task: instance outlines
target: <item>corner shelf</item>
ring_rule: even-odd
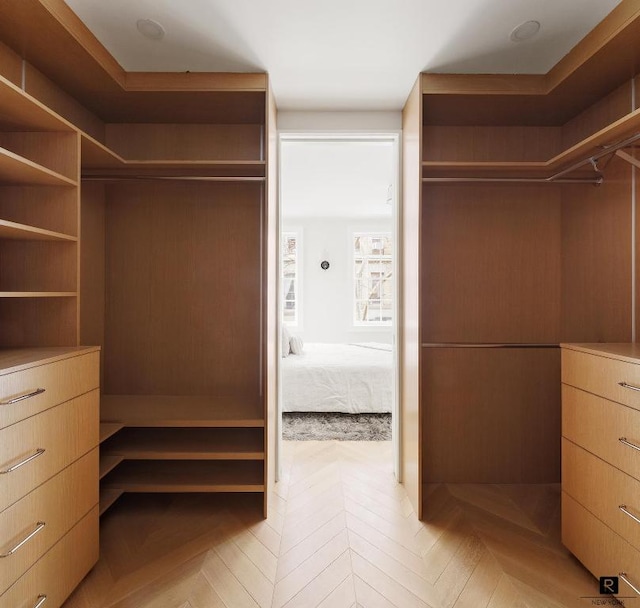
[[[99,515],[101,516],[123,495],[125,491],[118,489],[100,489],[99,508]]]
[[[203,177],[234,178],[240,180],[263,180],[266,175],[266,162],[258,160],[133,160],[125,159],[87,134],[82,133],[81,140],[82,149],[81,153],[83,178],[87,179],[96,178],[117,178],[149,177],[165,178],[174,177]]]
[[[257,398],[250,399],[241,397],[208,397],[149,395],[103,395],[101,405],[101,417],[103,422],[116,422],[128,427],[206,427],[210,428],[251,427],[264,427],[263,403]]]
[[[161,492],[203,492],[207,493],[252,492],[264,492],[263,473],[263,463],[258,461],[124,461],[103,480],[103,488],[110,491],[115,490],[126,492],[152,493]]]
[[[444,177],[520,177],[547,178],[561,171],[572,164],[583,159],[588,159],[591,155],[603,152],[607,147],[622,141],[640,131],[640,108],[621,118],[546,161],[524,161],[520,162],[494,161],[422,161],[422,176],[423,180],[431,178]]]
[[[119,423],[102,423],[101,421],[99,430],[100,434],[100,443],[102,443],[109,438],[119,431],[124,428],[124,425]]]
[[[68,298],[77,297],[77,292],[53,292],[17,291],[5,291],[0,293],[0,298]]]

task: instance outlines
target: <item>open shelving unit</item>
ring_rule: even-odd
[[[0,346],[6,348],[38,346],[74,346],[78,344],[78,274],[79,252],[78,132],[72,125],[0,75],[0,257],[2,264],[0,281]]]

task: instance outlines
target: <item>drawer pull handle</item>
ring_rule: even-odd
[[[5,553],[0,554],[0,558],[5,558],[11,556],[36,535],[46,526],[45,522],[37,522],[36,528],[30,533],[22,540],[11,549]]]
[[[634,449],[640,451],[640,446],[634,444],[628,441],[626,437],[621,437],[617,440],[625,445]]]
[[[38,594],[37,602],[34,606],[34,608],[41,608],[46,601],[47,600],[47,596],[43,594],[39,595]]]
[[[628,578],[626,572],[621,572],[620,571],[619,576],[636,594],[640,595],[640,589],[639,589],[633,584],[631,582]]]
[[[10,473],[21,467],[45,453],[45,449],[39,447],[35,453],[18,463],[6,469],[0,471],[0,475]]]
[[[623,505],[619,505],[619,510],[620,510],[625,514],[631,518],[638,523],[640,523],[640,518],[637,517],[628,510],[626,505],[622,504]]]
[[[0,405],[11,405],[16,403],[41,394],[45,392],[45,388],[38,388],[34,390],[18,396],[4,401],[0,401]]]
[[[640,387],[624,382],[619,382],[618,385],[624,388],[635,391],[640,392]]]

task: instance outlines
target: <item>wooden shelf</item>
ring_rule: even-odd
[[[263,463],[258,461],[133,461],[125,461],[107,476],[102,484],[105,490],[118,490],[129,492],[264,492],[264,479]]]
[[[634,135],[640,131],[640,109],[630,113],[546,161],[511,162],[501,161],[490,162],[482,161],[423,161],[422,166],[422,178],[439,177],[535,177],[546,178],[594,154],[602,151],[603,146],[614,144]],[[593,176],[593,172],[586,168],[587,173],[582,172],[582,175]],[[566,177],[577,177],[576,173]]]
[[[100,452],[99,475],[100,480],[110,472],[119,464],[124,460],[121,454],[107,451],[101,448]]]
[[[4,77],[0,76],[0,127],[4,130],[37,131],[73,131],[76,129],[71,124],[50,110],[40,102],[23,91]]]
[[[122,460],[264,460],[263,431],[259,428],[236,429],[202,428],[182,428],[174,429],[158,428],[150,429],[134,428],[123,430],[102,448],[107,458],[115,458],[117,454]]]
[[[212,177],[245,178],[264,178],[266,174],[266,162],[257,160],[169,160],[129,160],[123,158],[98,141],[83,132],[81,140],[82,144],[81,160],[82,166],[82,173],[84,178],[101,177],[125,178],[130,177]]]
[[[99,515],[101,516],[116,502],[118,498],[123,495],[124,491],[117,489],[100,489],[99,510]]]
[[[0,292],[0,298],[55,298],[76,297],[78,293],[74,292],[30,292],[32,291],[19,292]]]
[[[206,397],[149,395],[103,395],[101,403],[101,417],[103,422],[118,422],[128,427],[264,427],[264,407],[259,398]]]
[[[29,240],[58,241],[73,242],[77,242],[77,237],[57,232],[47,230],[27,225],[12,222],[0,219],[0,239]]]
[[[99,441],[102,443],[120,430],[124,428],[124,425],[119,423],[100,423],[100,437]]]
[[[76,182],[58,173],[3,148],[0,148],[0,184],[44,185],[57,186],[77,186]]]

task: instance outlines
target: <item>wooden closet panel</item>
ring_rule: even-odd
[[[80,325],[80,344],[104,345],[105,289],[105,185],[101,183],[89,182],[83,182],[81,190],[82,199],[81,216],[81,235],[80,270],[81,274],[80,285],[81,310]]]
[[[0,291],[42,291],[71,292],[76,290],[77,282],[77,244],[72,242],[24,241],[0,240],[0,258],[2,265],[0,272]]]
[[[262,184],[227,184],[139,183],[111,185],[107,192],[106,221],[106,281],[105,392],[115,394],[176,394],[180,395],[235,394],[257,395],[260,391],[262,271]]]
[[[263,126],[259,124],[240,124],[236,125],[222,124],[108,124],[106,128],[106,145],[127,160],[263,160],[262,151]]]
[[[77,346],[77,297],[57,297],[53,298],[41,297],[33,298],[0,298],[0,342],[3,348],[16,348],[42,346]]]
[[[29,225],[44,229],[62,233],[72,236],[77,236],[78,232],[77,189],[73,187],[11,186],[0,186],[0,217],[5,220]]]
[[[423,343],[559,343],[561,242],[560,233],[560,189],[554,185],[526,186],[501,185],[472,185],[423,186],[421,321]]]
[[[562,128],[562,148],[567,149],[584,139],[621,118],[632,111],[632,80],[625,83],[569,121]]]
[[[4,44],[0,42],[0,74],[5,78],[17,86],[21,86],[22,72],[22,59],[14,51]]]
[[[626,342],[632,339],[631,322],[631,166],[620,159],[615,158],[606,170],[606,178],[602,186],[580,185],[562,185],[562,342]]]
[[[493,126],[489,127],[477,126],[424,126],[423,131],[423,160],[427,161],[545,161],[553,157],[560,151],[561,131],[559,127],[536,127],[514,126],[503,127]]]
[[[424,483],[551,483],[560,481],[560,442],[561,420],[560,393],[560,351],[556,348],[424,348],[422,360],[423,454]]]

